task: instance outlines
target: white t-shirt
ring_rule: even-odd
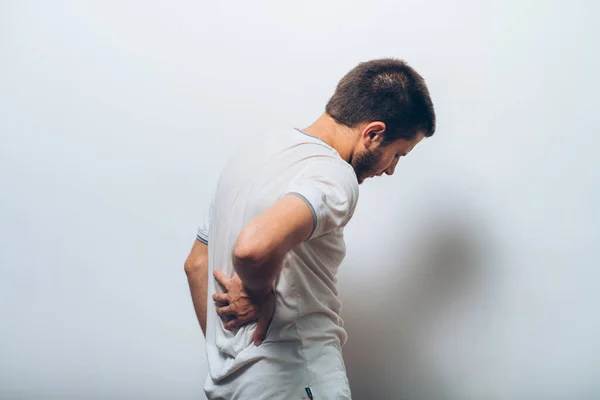
[[[204,389],[209,399],[310,399],[347,399],[351,397],[341,350],[347,338],[340,315],[341,304],[338,298],[336,272],[345,255],[343,229],[353,215],[359,196],[358,182],[354,170],[334,149],[318,138],[292,129],[257,139],[234,156],[221,174],[215,195],[204,223],[198,230],[198,240],[209,244],[209,276],[206,345],[209,370]],[[275,284],[276,298],[275,313],[263,344],[257,347],[252,343],[256,323],[249,324],[234,332],[225,330],[212,302],[212,293],[223,290],[212,277],[213,269],[219,269],[229,277],[234,273],[231,255],[236,238],[247,223],[287,194],[297,195],[307,203],[313,213],[315,224],[309,239],[291,250],[285,257],[281,273]]]

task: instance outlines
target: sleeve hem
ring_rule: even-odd
[[[307,241],[311,239],[317,229],[318,219],[317,214],[311,202],[303,195],[297,192],[291,191],[284,194],[287,195],[294,195],[301,199],[306,203],[310,210],[312,214],[313,220],[313,226],[312,230],[310,234],[306,240]]]
[[[197,234],[196,240],[197,240],[202,243],[206,245],[208,245],[208,238],[203,237],[199,234]]]

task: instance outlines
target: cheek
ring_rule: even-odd
[[[390,157],[386,158],[382,158],[378,163],[377,168],[378,171],[384,171],[390,167],[394,162],[395,161],[394,157]]]

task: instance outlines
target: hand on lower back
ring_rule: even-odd
[[[258,321],[253,340],[255,345],[260,345],[266,336],[267,330],[273,317],[275,305],[275,299],[274,292],[271,290],[262,295],[253,295],[249,293],[244,289],[242,281],[236,274],[231,278],[227,278],[222,272],[215,270],[214,275],[217,280],[225,289],[225,293],[216,293],[212,296],[216,306],[217,314],[222,318],[224,329],[231,330],[235,330],[246,324],[253,322]]]

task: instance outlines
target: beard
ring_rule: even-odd
[[[368,177],[375,172],[375,168],[379,161],[383,150],[380,146],[373,150],[365,150],[364,152],[354,155],[353,159],[350,160],[350,162],[353,167],[358,179],[359,184],[361,183]]]

